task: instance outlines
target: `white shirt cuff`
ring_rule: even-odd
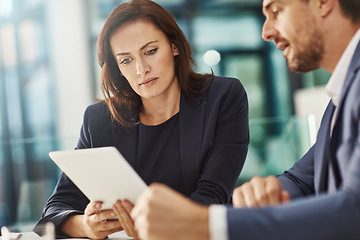
[[[222,205],[211,205],[209,208],[209,218],[210,238],[212,240],[228,240],[227,218],[227,210],[226,206]]]

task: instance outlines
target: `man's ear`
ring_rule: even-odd
[[[172,45],[172,49],[174,56],[178,56],[179,54],[178,48],[173,44]]]
[[[313,4],[315,4],[314,6],[316,11],[318,12],[321,17],[327,17],[333,10],[338,0],[313,0]]]

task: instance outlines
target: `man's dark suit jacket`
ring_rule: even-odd
[[[331,101],[324,114],[316,142],[312,148],[289,170],[278,177],[284,189],[288,191],[293,200],[289,203],[281,206],[258,209],[236,209],[228,208],[227,215],[229,239],[262,239],[321,240],[360,239],[360,42],[355,52],[348,71],[337,110],[336,121],[330,139],[330,128],[334,107]]]
[[[248,105],[246,93],[239,80],[220,77],[215,77],[208,91],[200,101],[193,101],[183,95],[181,97],[179,117],[180,160],[182,173],[186,190],[185,195],[200,203],[207,204],[224,204],[229,203],[236,182],[244,163],[247,152],[249,140],[248,117]],[[115,146],[134,167],[137,151],[138,125],[130,128],[121,126],[112,122],[107,105],[103,102],[99,102],[88,107],[85,112],[81,135],[77,147],[78,149],[108,146]],[[76,214],[82,214],[89,201],[69,179],[66,175],[62,174],[53,194],[48,201],[43,212],[42,218],[34,229],[37,233],[40,225],[48,221],[54,222],[57,230],[57,236],[61,238],[62,234],[59,230],[60,224],[69,217]],[[169,173],[169,179],[173,175]]]

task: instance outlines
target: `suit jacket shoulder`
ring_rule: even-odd
[[[87,107],[84,114],[83,124],[81,128],[80,134],[80,138],[78,143],[77,148],[90,148],[108,146],[113,146],[112,129],[116,124],[112,120],[110,112],[105,102],[101,101],[93,104]]]

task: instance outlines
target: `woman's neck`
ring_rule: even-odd
[[[166,121],[179,112],[180,108],[180,100],[181,92],[179,88],[173,90],[170,94],[158,98],[148,99],[142,99],[143,105],[141,109],[139,114],[141,122],[146,125],[158,125]]]

